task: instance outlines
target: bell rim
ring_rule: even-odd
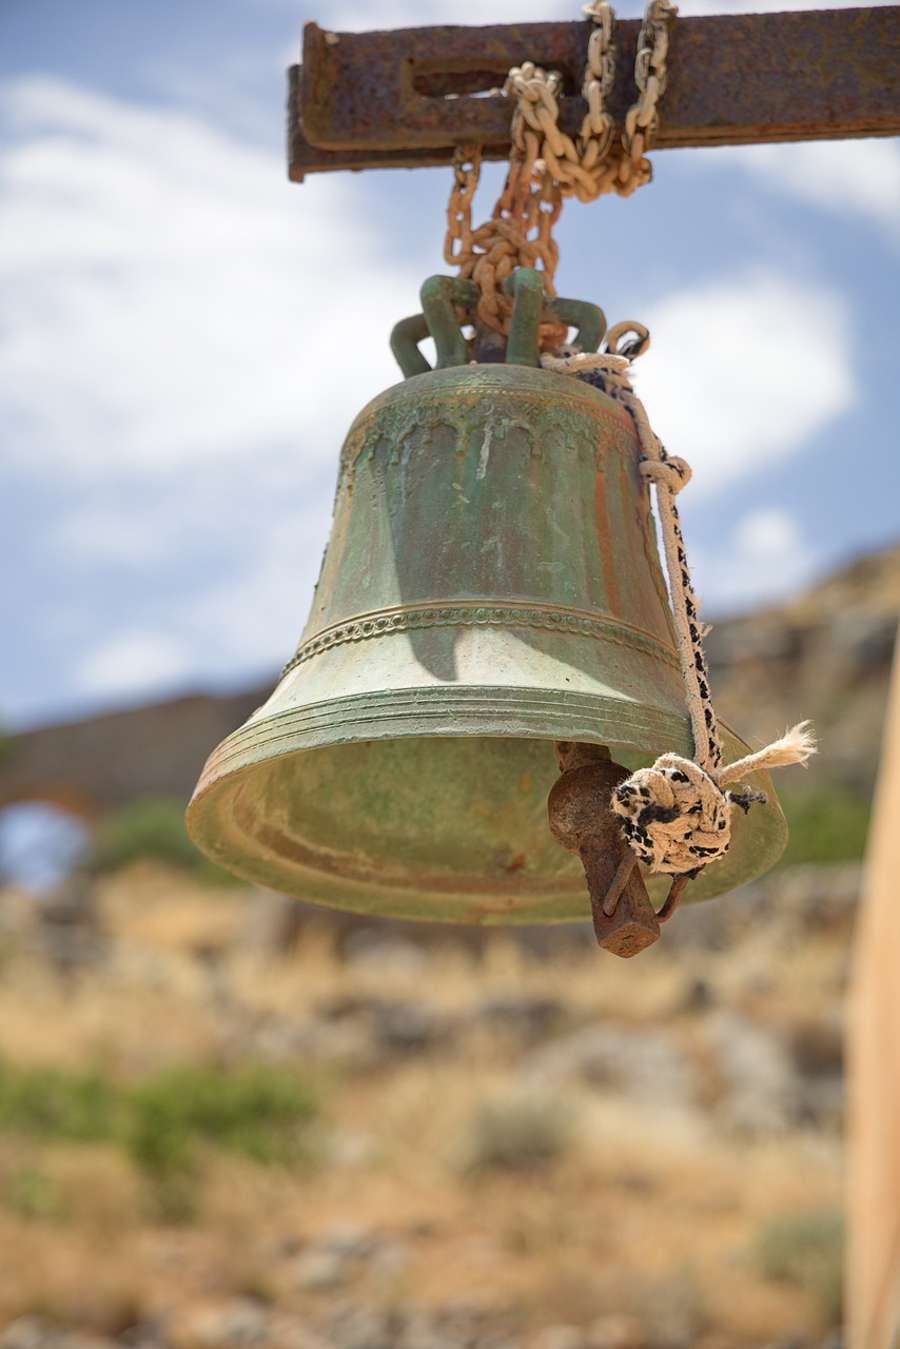
[[[522,738],[546,741],[571,740],[654,756],[667,750],[690,756],[693,747],[688,716],[642,702],[593,693],[549,691],[545,688],[501,685],[450,689],[440,685],[357,693],[266,713],[261,709],[220,743],[207,758],[191,802],[221,778],[263,760],[353,741],[370,741],[396,737],[398,733],[437,738],[447,737]],[[416,731],[401,731],[402,718],[415,715]],[[725,727],[743,755],[750,750],[733,731]],[[364,735],[352,733],[357,723],[367,728]],[[623,729],[632,729],[638,739],[621,734]],[[346,733],[335,735],[335,727],[346,726]]]
[[[664,750],[691,753],[688,717],[635,703],[634,738],[623,737],[628,702],[595,694],[571,694],[550,700],[544,690],[504,689],[451,690],[438,689],[382,690],[373,695],[353,695],[254,717],[226,738],[209,757],[187,810],[188,833],[201,851],[249,881],[282,889],[325,907],[432,921],[492,924],[580,921],[587,913],[582,877],[544,885],[534,895],[486,894],[456,897],[472,905],[452,901],[453,892],[385,885],[335,873],[299,861],[266,854],[254,834],[242,829],[240,851],[228,846],[237,842],[234,804],[241,787],[256,772],[274,762],[342,744],[390,740],[405,735],[437,739],[455,737],[494,739],[525,738],[549,743],[566,739],[609,746],[614,756],[649,761]],[[728,878],[717,881],[715,864],[691,885],[690,899],[698,901],[754,879],[775,864],[787,843],[787,825],[767,774],[756,775],[770,800],[764,808],[768,819],[766,843],[754,853],[739,847],[743,819],[737,821],[737,838],[727,861]],[[746,752],[748,748],[729,727],[723,726],[729,760]],[[650,877],[647,884],[655,900],[661,899],[668,879]],[[422,718],[423,703],[434,703],[432,721]],[[357,714],[340,725],[334,717],[350,710]],[[654,745],[646,743],[652,728]]]

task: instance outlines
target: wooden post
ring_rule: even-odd
[[[896,1349],[900,1342],[900,661],[897,657],[887,715],[873,825],[868,846],[862,911],[856,938],[849,1043],[849,1237],[847,1273],[849,1349]]]

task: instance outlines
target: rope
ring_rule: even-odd
[[[638,770],[616,788],[610,801],[633,852],[655,873],[692,874],[726,854],[730,844],[733,806],[747,811],[752,803],[766,800],[764,794],[744,787],[726,788],[757,771],[798,763],[804,764],[817,749],[808,721],[797,724],[769,746],[723,767],[719,728],[712,702],[703,639],[705,632],[692,582],[675,498],[692,476],[685,460],[669,455],[652,429],[645,407],[631,386],[630,363],[649,348],[649,334],[642,324],[627,323],[610,330],[608,341],[614,349],[597,355],[565,351],[556,355],[545,353],[541,359],[543,368],[586,378],[627,408],[635,424],[642,452],[641,475],[655,487],[669,583],[678,653],[694,741],[694,760],[672,753],[662,754],[651,767]],[[628,331],[637,334],[637,342],[627,346],[629,354],[614,350]]]
[[[591,0],[582,10],[592,24],[581,91],[587,107],[579,136],[574,140],[559,129],[560,73],[526,62],[510,70],[503,92],[516,100],[512,118],[510,164],[504,188],[489,219],[474,230],[471,224],[472,201],[480,175],[481,155],[479,146],[460,146],[454,165],[454,184],[448,205],[444,259],[480,287],[476,319],[497,331],[508,333],[512,302],[502,291],[502,282],[519,265],[543,271],[547,298],[556,295],[554,280],[559,254],[552,232],[567,196],[588,203],[609,192],[627,197],[652,179],[652,166],[644,154],[657,128],[659,101],[665,90],[669,24],[678,12],[672,0],[649,0],[638,39],[634,73],[639,95],[619,133],[605,107],[615,80],[614,10],[608,0]],[[541,349],[553,350],[565,340],[565,327],[549,318],[540,326]]]

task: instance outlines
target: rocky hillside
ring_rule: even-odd
[[[291,926],[287,901],[259,891],[207,888],[146,863],[96,884],[74,910],[0,890],[0,1349],[663,1349],[841,1349],[841,1241],[842,1003],[859,878],[857,867],[799,868],[680,915],[659,945],[632,964],[601,955],[583,929],[554,932],[539,946],[495,930],[465,944],[454,931],[407,927],[333,928],[325,914]]]
[[[836,782],[867,795],[874,781],[891,661],[900,610],[900,547],[860,558],[788,602],[715,625],[707,644],[714,690],[721,714],[754,743],[763,743],[788,724],[807,716],[815,721],[821,751],[810,773],[810,780]]]

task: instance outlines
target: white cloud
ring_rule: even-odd
[[[721,551],[694,550],[691,555],[696,583],[702,592],[704,608],[721,612],[743,608],[758,603],[772,601],[795,592],[812,578],[822,563],[822,557],[806,539],[796,518],[780,505],[754,510],[740,519]]]
[[[117,510],[101,505],[90,505],[72,512],[54,529],[52,542],[55,550],[70,562],[137,565],[156,561],[164,557],[171,530],[166,530],[166,521],[155,514],[151,522],[144,510],[131,511]]]
[[[379,30],[440,24],[469,25],[495,24],[580,18],[580,5],[573,6],[568,0],[493,0],[488,14],[483,0],[378,0],[377,11],[370,7],[362,7],[351,0],[334,0],[334,4],[324,4],[316,16],[320,26],[342,31]]]
[[[17,136],[0,149],[0,313],[0,412],[19,429],[19,458],[36,471],[121,479],[276,444],[300,466],[330,457],[345,416],[348,367],[359,402],[396,377],[386,345],[390,323],[416,302],[414,263],[385,258],[367,225],[360,181],[345,177],[289,187],[280,158],[222,135],[191,116],[133,105],[45,81],[29,80],[10,85],[3,101]]]
[[[722,147],[689,156],[689,163],[695,171],[713,171],[725,168],[743,171],[765,190],[779,193],[837,215],[867,219],[882,227],[896,239],[900,238],[900,144],[895,140],[870,139],[794,144]]]
[[[189,605],[185,615],[190,631],[201,640],[203,651],[216,654],[225,663],[253,669],[277,668],[292,656],[308,614],[331,521],[326,508],[305,509],[296,502],[282,520],[273,523],[257,540],[249,563],[238,578],[207,585]]]
[[[759,559],[769,556],[782,557],[787,554],[796,553],[801,546],[801,536],[797,521],[785,509],[772,507],[758,510],[744,517],[738,524],[735,531],[735,543],[739,551]]]
[[[771,462],[795,454],[812,435],[848,409],[855,398],[855,381],[847,360],[849,320],[838,294],[773,272],[752,271],[734,280],[697,285],[664,298],[646,317],[653,338],[653,349],[636,366],[636,388],[646,405],[652,423],[671,451],[687,459],[696,473],[689,490],[695,496],[712,493],[733,482],[760,474]]]
[[[87,693],[116,696],[142,693],[163,684],[172,684],[182,679],[191,667],[190,652],[169,632],[135,629],[117,633],[87,653],[77,668],[76,679],[81,690]]]

